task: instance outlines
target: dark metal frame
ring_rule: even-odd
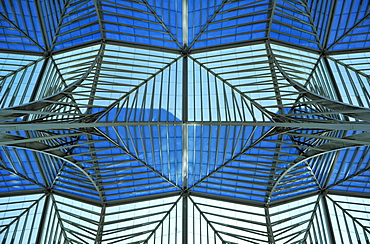
[[[317,196],[305,221],[308,225],[301,243],[310,243],[309,239],[324,242],[334,243],[337,238],[333,232],[331,211],[328,202],[332,202],[335,209],[349,216],[365,233],[370,231],[355,217],[330,196],[335,195],[369,198],[369,194],[331,190],[336,186],[370,170],[370,165],[332,185],[328,185],[340,151],[355,147],[369,148],[370,142],[367,133],[358,133],[370,130],[370,109],[365,106],[345,104],[330,62],[335,62],[349,70],[369,79],[369,74],[341,61],[336,59],[336,55],[369,52],[369,49],[328,50],[332,47],[370,16],[366,15],[330,46],[327,41],[332,27],[336,2],[332,5],[326,31],[323,35],[324,42],[318,50],[270,38],[271,25],[278,1],[271,1],[266,10],[270,14],[265,38],[195,49],[191,49],[215,18],[230,1],[224,0],[191,43],[188,43],[187,11],[183,11],[183,39],[181,44],[146,0],[142,2],[180,49],[167,48],[107,39],[104,27],[105,22],[102,1],[94,0],[101,39],[53,52],[56,40],[50,46],[45,28],[41,28],[45,50],[25,32],[13,24],[14,28],[21,32],[44,51],[23,51],[1,48],[0,53],[18,54],[41,57],[19,69],[28,69],[39,62],[42,66],[29,104],[4,107],[0,110],[4,122],[0,126],[2,140],[0,144],[3,148],[31,149],[44,182],[48,182],[48,174],[40,155],[50,155],[50,162],[57,158],[64,162],[52,184],[41,184],[1,163],[0,168],[41,187],[41,190],[0,193],[1,197],[11,199],[15,196],[38,194],[44,195],[26,210],[25,214],[38,204],[41,198],[45,198],[41,211],[42,217],[36,236],[37,244],[47,239],[65,243],[86,243],[63,224],[69,223],[63,217],[54,196],[64,197],[100,208],[99,219],[94,244],[103,243],[108,208],[120,205],[173,197],[178,198],[142,243],[147,243],[161,231],[163,236],[165,223],[173,211],[182,211],[182,243],[187,243],[192,239],[188,234],[189,220],[189,211],[199,211],[199,221],[206,221],[207,230],[208,242],[210,237],[209,232],[214,233],[214,238],[226,244],[229,237],[254,243],[258,241],[241,235],[221,231],[217,228],[224,223],[211,220],[210,213],[202,210],[203,203],[197,202],[197,198],[211,199],[241,205],[258,207],[264,210],[266,243],[274,243],[280,240],[290,241],[301,234],[293,224],[289,229],[276,229],[278,225],[289,220],[273,221],[273,216],[292,210],[286,210],[271,214],[273,208],[310,197]],[[270,130],[254,143],[188,188],[188,127],[193,125],[228,126],[272,126]],[[135,93],[180,59],[182,63],[182,108],[181,121],[96,122],[114,108],[122,106],[131,94]],[[97,106],[93,100],[99,92],[115,92],[97,85],[106,56],[105,51],[108,45],[143,49],[176,55],[154,73],[107,106],[103,112],[86,116],[80,111],[85,106],[90,113]],[[182,187],[130,152],[110,135],[98,129],[103,127],[154,126],[182,126]],[[141,163],[158,177],[176,188],[176,192],[112,201],[107,201],[100,173],[97,152],[110,150],[94,147],[99,140],[92,137],[98,137],[109,142]],[[197,186],[214,177],[240,155],[247,154],[249,149],[258,147],[258,142],[277,134],[279,139],[269,140],[275,143],[273,147],[259,148],[263,153],[255,158],[271,157],[271,184],[264,192],[265,202],[259,202],[204,193],[195,190]],[[188,90],[191,79],[188,75],[190,61],[199,66],[242,97],[245,105],[250,111],[259,111],[264,120],[243,121],[201,120],[190,121],[188,114]],[[259,100],[250,96],[201,60],[197,55],[222,49],[234,49],[258,44],[264,45],[267,51],[264,64],[272,77],[272,87],[264,92],[275,92],[275,98],[265,97]],[[304,85],[297,82],[289,66],[294,63],[286,63],[272,46],[277,45],[307,52],[319,56]],[[88,198],[53,189],[66,166],[74,169],[80,183],[90,181],[84,188],[96,190],[96,194],[87,193]],[[85,63],[87,68],[73,67],[77,81],[69,84],[56,56],[99,45],[100,49],[88,53],[91,57],[77,58],[78,62]],[[297,196],[291,196],[287,193],[278,193],[278,188],[291,184],[301,184],[297,167],[305,163],[308,177],[315,183],[307,189],[313,190]],[[329,97],[309,89],[311,80],[320,67],[325,67],[336,97]],[[312,167],[312,160],[333,152],[329,168],[318,168],[327,171],[327,179],[322,184]],[[77,155],[90,156],[98,175],[93,175],[72,158]],[[285,154],[281,152],[283,144],[300,149],[294,155],[297,159],[293,162],[287,162],[282,159]],[[43,81],[50,71],[49,64],[55,68],[54,80],[60,81],[59,90],[54,90]],[[279,116],[259,104],[261,100],[274,100],[279,111]],[[35,1],[40,26],[46,27],[40,1]],[[93,83],[90,97],[77,99],[81,93],[78,88],[84,88]],[[46,234],[45,227],[52,222],[60,227],[60,232]],[[68,144],[68,138],[87,136],[86,142]],[[74,153],[73,147],[87,145],[90,150],[85,153]],[[357,135],[349,136],[334,133],[339,130],[358,131]],[[313,26],[314,22],[308,3],[303,3]],[[47,97],[38,97],[39,90],[50,92],[55,95]],[[296,100],[289,104],[285,97],[296,94]],[[283,200],[273,200],[274,194],[288,196]],[[285,89],[288,85],[293,86],[297,91],[293,93]],[[297,141],[285,142],[284,136],[289,136]],[[63,15],[70,3],[64,0]],[[61,17],[55,36],[60,35]],[[283,108],[292,107],[296,110],[288,113]],[[187,9],[188,1],[183,0],[183,10]],[[314,34],[318,43],[320,38],[314,27]],[[27,91],[19,91],[16,96],[24,96]],[[0,17],[11,22],[6,15],[0,13]],[[6,160],[13,163],[14,159],[10,154]],[[306,140],[312,144],[299,143],[300,139]],[[290,164],[282,171],[280,164]],[[321,236],[320,228],[329,231]],[[219,187],[230,186],[226,183],[219,183]],[[95,195],[101,200],[94,200],[89,197]],[[79,1],[77,7],[83,5],[86,1]],[[23,121],[11,120],[23,116]],[[348,224],[339,227],[349,230]],[[0,85],[6,78],[0,76]],[[88,230],[87,226],[80,225],[81,229]],[[312,119],[313,115],[325,119]],[[304,106],[312,111],[302,111]],[[244,233],[254,233],[246,228]],[[294,216],[303,217],[307,212]],[[286,230],[294,234],[282,234]],[[23,216],[15,217],[14,223]],[[267,152],[276,152],[272,157]],[[20,136],[23,130],[27,136]],[[301,129],[312,132],[302,133]],[[286,83],[281,83],[281,75]],[[112,154],[106,158],[118,156]],[[240,162],[246,165],[252,162]],[[26,227],[17,225],[18,229]],[[286,55],[297,55],[293,52]],[[202,189],[213,189],[207,186]],[[171,232],[169,226],[168,239]],[[251,170],[253,174],[259,171]],[[72,242],[71,237],[77,238]]]

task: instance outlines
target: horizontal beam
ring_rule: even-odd
[[[15,54],[22,55],[37,56],[42,57],[44,56],[44,52],[32,51],[25,50],[11,49],[0,48],[0,53]]]
[[[367,48],[354,48],[350,49],[338,50],[329,51],[328,50],[327,55],[331,56],[332,55],[349,54],[356,53],[368,53],[370,52],[370,48],[366,47]]]
[[[67,198],[73,200],[88,204],[99,207],[100,207],[105,203],[103,203],[99,200],[97,200],[82,196],[77,194],[73,194],[61,191],[55,189],[51,189],[51,192],[52,194]]]
[[[181,192],[180,191],[176,191],[164,193],[155,194],[129,198],[126,198],[117,200],[107,201],[103,203],[101,201],[82,196],[61,191],[53,189],[52,192],[54,194],[63,197],[78,201],[88,204],[100,207],[101,207],[104,203],[106,207],[118,206],[126,204],[136,203],[140,202],[144,202],[152,200],[163,199],[169,197],[173,197],[180,196]]]
[[[137,197],[121,199],[117,200],[109,201],[105,203],[107,207],[116,206],[133,203],[144,202],[150,200],[162,199],[164,198],[178,196],[182,194],[178,190],[173,192],[163,193]],[[250,206],[261,207],[265,207],[265,203],[261,202],[219,195],[210,194],[206,193],[190,191],[189,195],[196,197],[200,197],[215,200],[223,201],[238,204]],[[92,205],[97,206],[102,206],[102,202],[86,197],[80,196],[76,194],[72,194],[53,189],[51,192],[56,195],[64,197]],[[273,207],[293,202],[313,196],[321,194],[317,191],[286,198],[277,200],[269,203],[269,207]],[[16,191],[4,192],[0,192],[0,198],[5,197],[20,196],[38,194],[46,194],[45,189],[40,189],[36,190]],[[370,194],[358,192],[352,192],[333,190],[329,190],[325,192],[330,195],[337,195],[349,197],[354,197],[365,198],[370,199]]]
[[[296,128],[318,129],[329,130],[342,130],[365,131],[370,131],[370,123],[354,123],[350,122],[336,123],[316,123],[304,122],[300,123],[294,122],[295,123],[283,122],[257,122],[253,121],[237,122],[219,121],[221,122],[205,121],[202,122],[190,121],[184,124],[197,126],[262,126],[273,127]],[[15,131],[38,130],[57,130],[62,129],[85,128],[107,127],[114,126],[156,126],[161,125],[165,126],[176,125],[182,125],[185,123],[181,121],[175,121],[169,122],[165,121],[151,122],[138,122],[131,121],[127,122],[107,122],[85,123],[36,123],[32,124],[20,123],[6,123],[0,124],[0,131]]]
[[[36,189],[32,190],[28,190],[14,191],[0,192],[0,198],[5,197],[23,196],[25,196],[37,194],[47,194],[47,191],[44,189]]]
[[[230,43],[211,46],[199,48],[191,49],[191,54],[202,53],[206,52],[217,51],[225,49],[242,47],[255,45],[259,44],[263,44],[268,40],[270,40],[270,43],[286,47],[308,52],[310,53],[319,54],[321,53],[321,51],[317,49],[310,48],[292,43],[283,41],[276,39],[263,38],[259,38],[259,39],[250,40]]]
[[[368,193],[359,192],[353,191],[347,191],[331,190],[327,190],[327,194],[330,195],[336,195],[348,197],[354,197],[365,198],[370,199],[370,194]]]
[[[259,207],[263,208],[266,207],[266,203],[261,201],[262,202],[250,200],[225,196],[206,193],[200,192],[195,192],[191,191],[189,192],[190,196],[199,197],[215,200],[244,205],[249,206]],[[305,194],[300,194],[296,196],[285,198],[273,201],[269,203],[268,204],[269,207],[273,207],[304,199],[309,197],[316,196],[317,196],[321,193],[318,191],[313,191],[315,192],[303,193]]]
[[[261,207],[262,209],[265,205],[265,202],[262,202],[250,200],[239,198],[230,197],[226,196],[211,194],[207,193],[190,191],[189,194],[190,196],[194,197],[198,197],[215,200],[221,201],[238,204],[250,206]]]
[[[202,53],[206,52],[217,51],[225,49],[242,47],[247,46],[255,45],[260,44],[264,44],[267,39],[268,38],[259,38],[259,39],[243,41],[230,43],[217,45],[199,48],[195,48],[190,50],[190,52],[191,54]]]
[[[122,46],[134,48],[164,52],[168,53],[172,53],[181,55],[181,50],[179,49],[170,48],[158,46],[144,44],[131,42],[117,40],[107,39],[101,40],[103,39],[99,39],[92,41],[73,46],[58,50],[54,51],[52,54],[56,55],[80,49],[97,45],[100,45],[102,42],[108,45]]]

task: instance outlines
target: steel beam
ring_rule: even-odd
[[[44,189],[36,189],[32,190],[26,190],[14,191],[0,192],[0,198],[6,197],[21,196],[26,196],[37,194],[45,194],[46,190]]]
[[[330,45],[327,49],[330,49],[349,34],[355,29],[359,26],[366,20],[370,17],[370,13],[367,13],[362,19],[355,24],[340,37],[339,39],[335,40],[335,42]],[[361,3],[364,4],[364,2]]]
[[[165,47],[155,46],[150,45],[125,41],[109,39],[101,40],[103,39],[97,39],[99,40],[95,40],[70,47],[53,51],[52,54],[55,55],[59,55],[68,52],[77,50],[88,47],[99,45],[103,42],[108,45],[122,46],[126,47],[142,49],[156,51],[170,53],[177,54],[181,54],[181,50],[179,49]],[[35,54],[32,55],[36,55],[40,52],[30,52]],[[3,49],[6,50],[8,49]],[[42,52],[41,55],[43,54]]]
[[[173,40],[178,46],[180,49],[181,47],[181,45],[176,38],[171,32],[164,22],[163,21],[153,9],[150,4],[149,4],[147,0],[142,0],[142,1],[150,11],[152,14],[161,25],[162,25],[163,29],[165,29],[167,33]],[[186,11],[183,9],[182,13],[187,15],[187,8]],[[183,0],[183,7],[185,1],[187,5],[187,0]],[[183,25],[184,27],[184,23],[183,21]]]
[[[328,228],[326,228],[327,232],[327,235],[329,239],[330,244],[331,243],[336,243],[335,240],[335,236],[333,230],[332,222],[330,216],[330,214],[327,202],[327,198],[326,193],[323,193],[321,200],[321,201],[323,208],[323,216],[325,220],[325,222]]]
[[[332,123],[328,122],[318,123],[304,122],[300,123],[296,122],[278,122],[248,121],[232,122],[222,121],[218,122],[210,121],[188,121],[186,125],[196,125],[201,126],[205,125],[220,126],[260,126],[273,127],[296,128],[314,129],[331,130],[342,130],[365,131],[370,131],[370,123],[343,122],[337,123]],[[0,131],[15,131],[38,130],[53,130],[83,128],[92,128],[114,126],[144,126],[151,125],[155,126],[162,125],[182,125],[183,121],[175,121],[161,122],[163,121],[153,122],[149,121],[147,122],[107,122],[85,123],[69,123],[65,122],[59,123],[4,123],[0,124]]]
[[[190,197],[189,198],[192,203],[194,208],[195,207],[198,211],[199,213],[204,219],[214,232],[215,233],[215,237],[217,236],[222,242],[223,243],[227,244],[229,242],[225,242],[222,237],[215,228],[212,223],[213,222],[210,222],[206,216],[201,210],[195,201]],[[199,234],[202,236],[202,233]],[[195,218],[194,215],[193,218]],[[192,234],[195,235],[195,233]],[[216,244],[216,239],[215,242]],[[186,243],[188,243],[187,241]],[[183,242],[182,244],[184,244]]]
[[[188,243],[188,195],[186,194],[185,193],[182,197],[182,233],[182,242],[183,244]]]
[[[249,206],[259,207],[263,208],[265,205],[265,203],[256,201],[243,199],[241,198],[237,198],[219,195],[212,194],[200,192],[192,191],[190,191],[189,194],[191,196],[205,198],[209,199],[222,201],[227,202],[244,205]]]
[[[252,40],[245,40],[237,42],[222,44],[206,47],[191,49],[192,54],[208,52],[215,51],[222,49],[236,48],[241,47],[250,46],[260,44],[265,44],[268,39],[272,45],[273,44],[296,49],[300,51],[304,51],[310,53],[320,55],[321,51],[316,49],[303,46],[288,42],[276,39],[271,39],[264,37]]]
[[[95,244],[101,244],[102,242],[103,232],[105,219],[106,211],[106,204],[103,204],[101,208],[100,218],[99,221],[98,228],[95,240]]]
[[[170,197],[178,196],[182,193],[179,191],[174,191],[172,192],[155,194],[151,195],[147,195],[138,197],[127,198],[123,199],[108,201],[103,203],[104,204],[108,207],[118,206],[126,204],[138,203],[153,200],[158,200]],[[103,206],[101,201],[92,199],[86,196],[86,197],[61,191],[60,190],[52,189],[52,194],[68,198],[74,200],[78,201],[95,206],[99,207]],[[18,195],[23,195],[22,192],[18,192]],[[38,191],[33,194],[41,193]],[[11,192],[10,195],[8,196],[11,196]],[[1,193],[0,196],[1,198]]]
[[[37,233],[36,242],[34,243],[42,243],[41,239],[43,234],[46,222],[45,220],[48,213],[48,211],[50,199],[51,198],[49,193],[47,193],[45,197],[45,199],[42,213],[39,221],[39,225]],[[45,227],[48,228],[48,226]]]
[[[323,96],[315,93],[309,90],[301,84],[290,77],[281,66],[274,55],[273,53],[271,58],[273,58],[276,66],[279,70],[283,76],[295,89],[301,93],[306,94],[304,95],[319,104],[332,110],[338,114],[346,114],[349,116],[362,120],[366,120],[370,121],[370,109],[366,107],[361,107],[349,104],[344,103],[339,101],[330,99]]]
[[[55,213],[56,216],[59,222],[60,228],[61,228],[61,232],[65,239],[66,241],[67,239],[67,243],[70,243],[70,239],[68,238],[67,233],[64,226],[62,217],[60,215],[59,209],[58,209],[56,201],[53,195],[54,194],[51,194],[51,198],[52,202],[49,204],[52,204],[52,209],[54,209]]]
[[[44,52],[32,51],[24,50],[12,49],[0,48],[0,53],[15,54],[19,55],[36,56],[42,57],[44,56]]]
[[[49,100],[53,102],[60,100],[65,97],[71,92],[77,88],[90,74],[96,65],[101,59],[102,53],[105,47],[105,43],[102,43],[98,53],[91,65],[81,78],[74,82],[64,89],[52,95],[42,99],[25,104],[15,106],[8,109],[0,109],[1,113],[0,114],[0,122],[3,122],[20,117],[24,115],[21,111],[37,111],[49,105],[50,105]]]
[[[40,1],[35,1],[36,12],[37,12],[39,24],[41,28],[40,28],[42,33],[43,41],[46,48],[46,51],[49,52],[50,48],[49,40],[48,39],[46,30],[45,17],[43,16],[42,9],[40,3]],[[43,72],[42,70],[41,72]]]
[[[267,203],[264,207],[266,223],[267,232],[268,236],[268,241],[270,244],[274,244],[275,242],[274,234],[272,229],[272,225],[270,216],[269,209],[270,208],[268,204]]]
[[[269,65],[270,70],[272,78],[274,91],[276,98],[276,102],[278,106],[279,114],[284,114],[283,103],[280,91],[280,87],[279,85],[277,76],[274,65],[274,61],[272,57],[273,56],[271,48],[271,46],[267,44],[265,44],[266,50],[268,55]],[[273,9],[275,9],[276,1],[274,1],[274,4]]]
[[[363,48],[353,48],[342,50],[337,50],[327,51],[327,55],[331,56],[334,55],[349,54],[362,53],[366,53],[370,52],[369,48],[367,47]]]
[[[331,67],[327,58],[325,54],[322,58],[322,59],[327,71],[330,78],[330,84],[332,87],[336,96],[338,101],[343,102],[343,101],[340,90],[336,82],[335,82],[336,80],[332,71]]]
[[[203,33],[208,27],[211,22],[213,21],[217,14],[221,11],[224,6],[228,1],[229,0],[223,0],[222,2],[217,9],[213,14],[207,21],[206,23],[202,28],[197,35],[192,41],[189,45],[189,48],[191,48],[200,37]],[[183,18],[183,24],[185,19],[187,25],[183,25],[183,29],[186,29],[186,34],[188,34],[188,12],[188,5],[187,0],[183,0],[184,5],[186,1],[186,5],[187,6],[183,5],[183,13],[185,12],[184,9],[185,6],[186,10],[186,19]],[[188,45],[188,37],[186,37],[186,45]]]
[[[356,197],[361,198],[370,199],[370,195],[369,193],[357,192],[353,191],[353,192],[348,191],[332,190],[328,189],[327,192],[327,194],[332,195],[336,195],[348,197]],[[369,169],[370,171],[370,168]]]
[[[182,18],[183,54],[185,55],[182,60],[182,119],[181,117],[183,123],[182,128],[182,188],[183,192],[182,199],[182,244],[188,243],[188,194],[187,190],[188,186],[188,171],[189,173],[188,164],[188,124],[187,126],[188,118],[188,60],[188,0],[182,0]]]
[[[326,143],[321,145],[316,148],[314,148],[299,157],[294,161],[293,161],[289,167],[287,167],[285,171],[281,173],[279,177],[275,182],[271,190],[269,198],[270,199],[275,190],[279,184],[289,172],[291,170],[301,163],[318,156],[330,152],[338,151],[344,149],[361,146],[366,145],[370,145],[370,140],[369,133],[364,133],[360,134],[356,134],[343,138],[339,138],[333,137],[331,142]],[[325,139],[330,140],[330,137],[324,137]]]
[[[334,0],[334,3],[332,3],[330,11],[327,25],[325,31],[323,41],[324,39],[323,48],[325,49],[329,49],[328,47],[328,43],[330,35],[330,31],[332,30],[333,20],[334,20],[335,12],[337,4],[337,0]],[[324,1],[325,3],[325,0],[321,0]]]

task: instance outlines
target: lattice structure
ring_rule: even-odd
[[[370,0],[80,0],[0,0],[0,240],[1,244],[22,243],[104,244],[117,243],[324,243],[370,243]]]

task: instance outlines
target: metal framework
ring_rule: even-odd
[[[115,243],[270,243],[370,243],[370,0],[173,0],[1,0],[0,5],[0,240],[1,244],[22,243],[104,244]]]

